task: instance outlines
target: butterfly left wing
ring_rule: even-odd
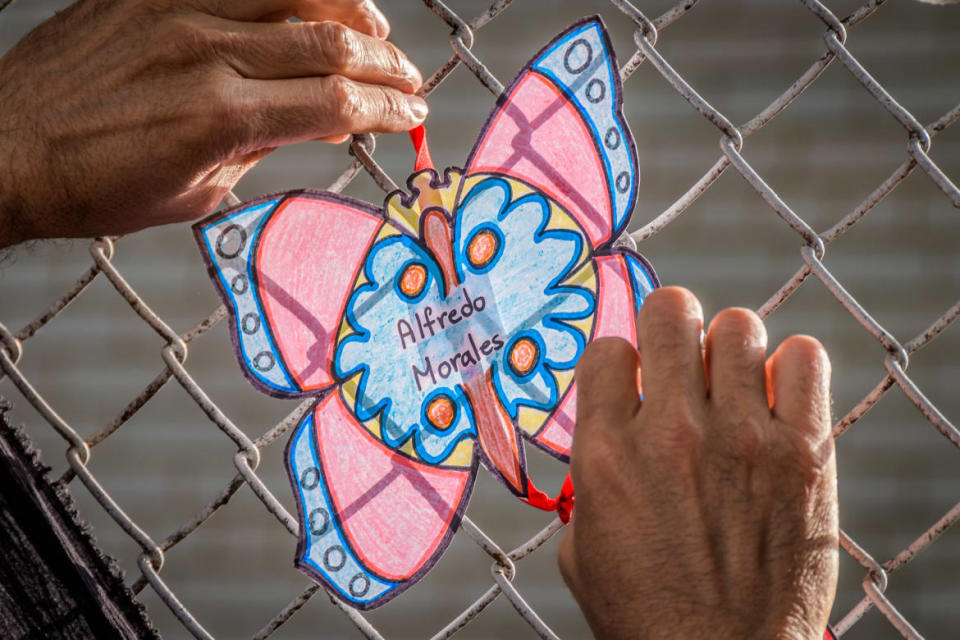
[[[280,397],[294,397],[324,392],[336,383],[330,369],[343,308],[365,253],[384,221],[379,211],[368,204],[331,193],[311,191],[295,191],[264,196],[210,216],[194,225],[194,233],[211,277],[229,312],[231,339],[244,374],[261,392]]]
[[[356,287],[361,268],[377,240],[390,233],[378,208],[332,193],[297,191],[261,197],[207,218],[194,226],[196,239],[230,317],[230,332],[243,372],[259,390],[279,397],[318,396],[317,404],[299,424],[287,447],[286,461],[299,512],[300,529],[296,565],[344,601],[363,610],[379,606],[417,581],[442,554],[458,525],[476,473],[469,458],[457,467],[434,465],[389,445],[344,402],[344,382],[333,365],[347,304]]]
[[[468,469],[448,468],[420,463],[384,445],[356,420],[337,392],[326,396],[301,422],[287,447],[286,458],[289,474],[296,496],[301,525],[296,560],[297,567],[325,586],[332,594],[359,609],[372,609],[387,602],[420,579],[440,557],[458,526],[475,478],[475,465]]]

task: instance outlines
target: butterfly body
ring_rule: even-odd
[[[362,422],[376,421],[370,431],[389,446],[399,449],[411,439],[411,455],[434,464],[464,465],[464,452],[449,459],[458,444],[471,437],[491,445],[485,449],[486,461],[499,470],[515,493],[524,494],[520,460],[497,457],[502,440],[520,440],[513,426],[498,423],[517,420],[521,405],[547,412],[568,389],[569,376],[559,385],[552,373],[571,370],[588,339],[595,299],[589,286],[595,278],[588,246],[574,220],[548,197],[516,179],[496,174],[476,174],[463,181],[461,172],[449,171],[450,186],[433,187],[416,175],[411,184],[424,183],[409,206],[388,200],[389,224],[384,225],[368,253],[347,306],[334,366],[338,377],[350,381],[344,385],[345,396]],[[463,190],[452,213],[442,208],[443,188]],[[404,222],[418,229],[419,238],[403,233]],[[508,454],[522,449],[507,446]]]
[[[575,364],[586,345],[598,336],[616,335],[636,343],[633,315],[657,281],[643,257],[612,245],[628,219],[636,197],[636,154],[620,108],[620,86],[612,51],[601,22],[595,18],[578,22],[536,56],[501,97],[464,169],[422,170],[409,178],[406,190],[389,194],[382,209],[336,194],[306,190],[265,196],[209,218],[194,227],[211,275],[230,311],[231,335],[247,378],[272,396],[317,398],[289,441],[286,456],[301,524],[296,564],[338,597],[358,608],[377,607],[416,582],[438,559],[462,517],[480,462],[523,500],[536,492],[526,473],[524,440],[564,461],[569,455],[576,405]]]

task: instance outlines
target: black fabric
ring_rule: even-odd
[[[9,425],[6,414],[11,406],[0,397],[0,555],[0,639],[73,640],[160,637],[146,616],[144,609],[125,585],[116,563],[98,548],[88,527],[79,520],[72,500],[63,484],[50,482],[46,476],[49,469],[43,466],[22,429]]]

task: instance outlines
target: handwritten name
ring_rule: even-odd
[[[464,303],[453,308],[438,310],[429,305],[415,311],[412,320],[402,318],[396,321],[397,334],[402,351],[420,341],[424,341],[486,310],[486,301],[483,295],[471,297],[469,291],[464,287],[463,291]],[[486,339],[478,339],[473,332],[468,332],[465,341],[465,348],[442,360],[425,356],[421,366],[411,365],[412,374],[419,392],[427,384],[436,385],[439,380],[448,378],[455,373],[464,371],[481,363],[482,359],[503,348],[505,343],[498,332]]]
[[[405,350],[408,346],[416,343],[418,339],[423,340],[433,337],[436,333],[465,320],[475,313],[482,312],[486,307],[486,300],[482,295],[472,299],[468,290],[464,287],[463,292],[466,302],[460,306],[438,312],[431,306],[427,306],[422,310],[417,310],[414,314],[414,320],[416,324],[416,333],[410,321],[402,318],[397,321],[397,331],[401,344],[401,349]]]
[[[494,334],[490,339],[484,340],[478,345],[473,333],[468,333],[469,348],[439,362],[435,369],[429,356],[424,358],[423,369],[418,368],[415,364],[411,366],[414,378],[418,391],[422,390],[422,381],[429,379],[432,385],[436,385],[439,379],[445,379],[454,373],[480,363],[482,356],[488,356],[504,347],[504,343],[499,334]]]

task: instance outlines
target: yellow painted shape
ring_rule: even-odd
[[[445,178],[428,169],[412,175],[408,180],[409,193],[397,192],[390,194],[385,203],[385,211],[388,219],[416,238],[419,234],[420,218],[423,212],[429,208],[440,208],[452,213],[462,176],[458,170],[447,170],[450,184],[445,186],[435,186]],[[411,194],[416,196],[409,206],[404,206],[403,199]]]
[[[531,435],[537,432],[542,426],[546,420],[548,414],[538,408],[521,405],[518,411],[517,424],[521,430]]]

